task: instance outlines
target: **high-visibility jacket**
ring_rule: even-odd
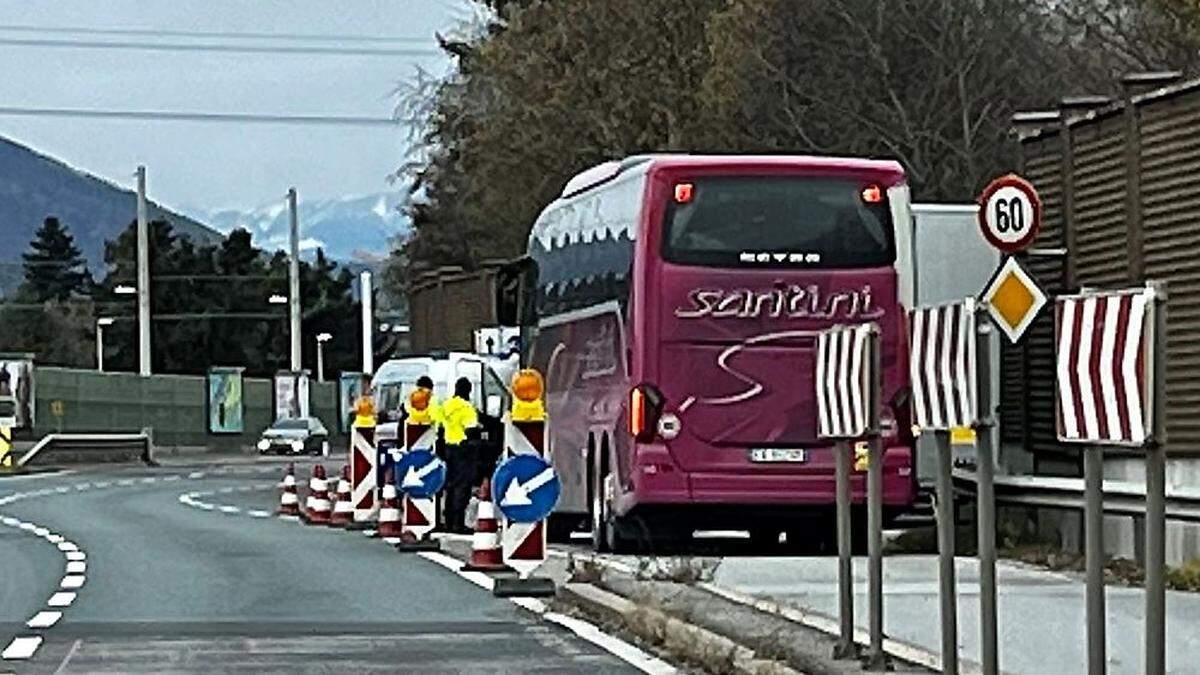
[[[409,424],[417,424],[436,425],[441,423],[441,416],[440,405],[431,393],[428,406],[423,410],[416,410],[412,408],[410,400],[405,400],[404,405],[407,415],[406,422]]]
[[[446,401],[440,408],[441,423],[443,427],[445,442],[449,445],[458,445],[466,441],[466,430],[478,426],[478,415],[473,405],[468,401],[456,396]]]

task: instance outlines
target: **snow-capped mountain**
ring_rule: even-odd
[[[314,255],[317,248],[323,248],[327,256],[336,260],[372,264],[386,258],[394,240],[406,237],[410,230],[409,219],[400,210],[405,191],[398,189],[392,192],[328,199],[300,200],[298,204],[301,252],[304,257]],[[286,250],[288,246],[289,220],[285,199],[247,211],[226,209],[194,214],[199,219],[226,234],[237,227],[251,231],[255,245],[267,250]]]

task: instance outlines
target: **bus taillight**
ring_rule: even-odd
[[[629,421],[630,433],[638,442],[650,442],[654,440],[659,420],[663,411],[665,400],[661,392],[653,385],[644,383],[633,388],[630,394]]]

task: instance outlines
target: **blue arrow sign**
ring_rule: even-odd
[[[398,490],[412,497],[421,498],[431,497],[442,489],[446,478],[446,464],[429,449],[419,448],[403,454],[396,463],[394,479]]]
[[[492,480],[493,494],[497,499],[496,503],[501,512],[510,520],[516,522],[531,523],[547,518],[558,500],[561,492],[561,483],[552,466],[539,456],[530,454],[519,454],[507,459],[497,467]]]

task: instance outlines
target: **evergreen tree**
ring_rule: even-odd
[[[31,251],[23,254],[25,282],[23,286],[24,296],[32,302],[44,302],[50,300],[66,301],[74,294],[85,294],[90,290],[91,279],[80,251],[74,242],[74,238],[56,217],[47,217],[30,244]]]

